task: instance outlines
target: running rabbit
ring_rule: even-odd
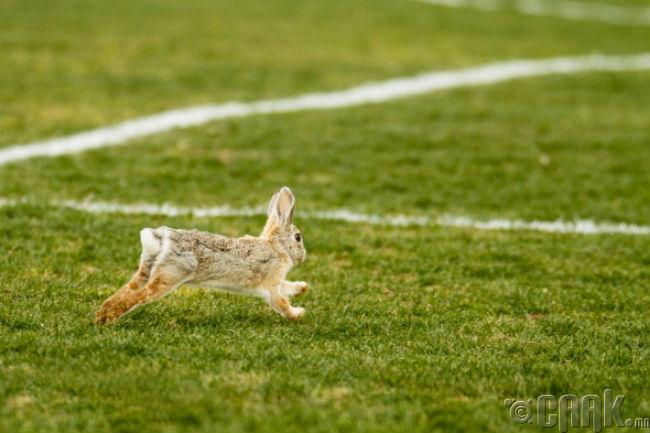
[[[179,230],[166,227],[143,229],[140,233],[142,248],[139,268],[127,284],[105,301],[96,314],[96,323],[105,324],[113,322],[139,306],[163,297],[182,284],[220,289],[264,298],[274,310],[291,320],[298,320],[304,315],[305,309],[290,305],[289,297],[303,294],[308,288],[308,283],[286,281],[285,276],[295,264],[301,264],[305,259],[306,253],[301,234],[292,222],[295,199],[289,187],[284,187],[274,194],[268,206],[268,218],[260,237],[247,236],[235,238],[193,230]]]

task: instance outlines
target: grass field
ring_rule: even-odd
[[[423,226],[395,227],[303,218],[300,212],[339,209],[382,215],[461,215],[479,219],[585,220],[650,225],[650,71],[536,77],[487,86],[461,88],[370,106],[231,119],[137,139],[124,146],[0,166],[0,198],[25,201],[0,210],[0,433],[139,432],[503,432],[548,431],[537,426],[513,423],[503,399],[531,400],[542,394],[601,394],[606,387],[625,395],[623,418],[650,417],[650,236],[559,233]],[[285,1],[35,1],[0,0],[0,148],[77,132],[173,108],[234,100],[245,101],[340,89],[369,81],[519,58],[534,59],[595,53],[634,54],[650,50],[650,26],[623,26],[520,15],[511,10],[491,12],[394,0],[305,2]],[[290,185],[297,196],[296,223],[304,233],[309,259],[288,277],[310,282],[311,291],[295,302],[308,310],[302,322],[288,323],[259,300],[185,287],[159,302],[141,308],[113,326],[95,327],[92,316],[102,301],[128,279],[138,261],[140,228],[164,225],[237,235],[260,232],[263,217],[205,218],[187,216],[94,214],[48,205],[53,199],[194,206],[261,206],[280,185]],[[627,0],[616,4],[639,7],[641,0]]]

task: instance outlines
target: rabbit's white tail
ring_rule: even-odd
[[[142,256],[155,257],[161,252],[165,233],[163,227],[157,229],[145,228],[140,232],[140,236],[142,247]]]

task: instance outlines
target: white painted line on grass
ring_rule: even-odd
[[[487,11],[497,11],[511,9],[522,14],[538,16],[548,16],[579,21],[598,21],[618,25],[650,25],[650,7],[619,6],[601,2],[562,0],[553,1],[549,0],[514,0],[510,1],[498,0],[415,0],[421,2],[445,7],[460,8],[469,8]]]
[[[330,109],[383,102],[456,87],[485,85],[520,78],[554,74],[569,74],[591,71],[622,71],[650,69],[650,52],[636,55],[618,56],[594,55],[536,60],[517,60],[490,64],[458,70],[434,72],[366,84],[340,91],[306,94],[289,98],[251,102],[233,102],[216,105],[208,105],[174,110],[64,137],[35,142],[28,144],[11,146],[0,150],[0,165],[36,157],[50,157],[123,144],[129,140],[167,131],[176,128],[195,126],[216,120],[261,114],[294,112],[303,110]]]
[[[605,234],[650,235],[650,226],[621,223],[600,223],[589,220],[563,221],[532,221],[500,219],[477,219],[466,216],[445,215],[434,217],[419,215],[384,215],[360,213],[342,209],[321,211],[304,211],[297,213],[300,218],[315,219],[397,227],[420,226],[437,226],[471,228],[485,230],[523,230],[553,233],[586,234]],[[266,215],[266,206],[237,208],[229,206],[199,207],[184,207],[171,204],[123,204],[119,203],[66,200],[51,200],[44,204],[48,206],[71,209],[96,214],[116,213],[127,214],[161,215],[170,217],[189,216],[206,218],[227,217],[246,217]],[[36,203],[26,199],[0,199],[0,207]]]

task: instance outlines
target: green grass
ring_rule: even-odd
[[[256,300],[186,288],[125,318],[116,326],[97,328],[91,324],[91,311],[127,277],[137,261],[137,231],[144,225],[165,223],[234,234],[258,229],[261,220],[218,221],[104,216],[23,207],[2,210],[4,247],[9,253],[0,273],[4,301],[0,310],[3,338],[0,392],[7,397],[0,426],[6,431],[335,431],[430,431],[434,430],[521,431],[511,423],[502,402],[505,397],[529,398],[544,393],[592,393],[610,387],[627,396],[624,415],[647,414],[650,398],[645,381],[649,372],[647,336],[650,329],[646,306],[650,299],[650,255],[646,238],[600,236],[567,236],[438,229],[388,229],[301,220],[310,253],[309,261],[293,275],[311,282],[313,291],[298,302],[309,310],[304,322],[290,325]]]
[[[535,399],[539,394],[601,394],[606,387],[626,396],[623,417],[650,417],[650,317],[650,237],[615,235],[594,236],[426,227],[395,228],[304,219],[300,211],[342,208],[363,212],[535,219],[582,218],[650,225],[650,72],[543,77],[439,93],[373,106],[236,119],[139,139],[124,146],[55,158],[41,158],[0,167],[0,197],[28,198],[31,205],[0,207],[0,433],[404,432],[514,432],[547,430],[513,423],[503,399]],[[636,53],[649,50],[650,29],[522,16],[508,11],[488,13],[440,8],[408,1],[96,1],[0,1],[0,83],[0,132],[0,146],[69,133],[169,108],[201,103],[283,96],[314,90],[337,89],[376,79],[513,58],[533,58],[594,53]],[[259,300],[185,287],[159,302],[143,307],[113,326],[95,327],[91,320],[100,303],[130,277],[139,256],[138,232],[142,227],[164,225],[237,235],[260,232],[262,218],[212,219],[88,214],[45,206],[50,199],[86,199],[122,202],[172,203],[186,206],[263,205],[276,188],[289,184],[297,194],[297,222],[305,236],[309,259],[289,277],[310,282],[312,289],[295,303],[308,309],[303,322],[289,324]]]
[[[133,141],[126,146],[9,166],[0,171],[0,196],[30,196],[40,201],[48,197],[167,203],[204,206],[228,203],[236,205],[263,205],[276,185],[289,184],[295,189],[302,209],[323,209],[345,207],[368,212],[455,213],[497,217],[540,218],[585,218],[642,223],[650,222],[650,154],[647,150],[650,127],[650,73],[588,74],[572,77],[548,77],[487,87],[457,90],[388,104],[342,110],[266,116],[222,122]],[[540,163],[547,156],[548,166]]]

